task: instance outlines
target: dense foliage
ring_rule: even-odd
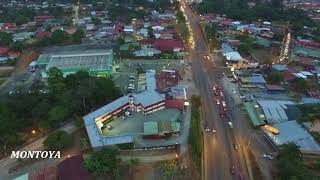
[[[89,158],[85,160],[85,166],[88,171],[96,175],[107,175],[111,177],[111,179],[114,179],[117,175],[119,164],[119,160],[117,159],[118,151],[117,149],[106,148],[99,151],[96,151],[91,154],[90,154]]]
[[[308,179],[312,179],[311,174],[306,168],[305,164],[303,163],[302,154],[299,149],[298,146],[293,143],[288,143],[290,144],[285,144],[279,147],[278,162],[279,174],[279,178],[277,179],[284,180],[296,179],[299,180]]]
[[[19,143],[27,132],[29,128],[52,129],[57,127],[69,119],[76,117],[81,117],[85,114],[95,109],[100,106],[110,102],[121,96],[121,92],[115,85],[111,78],[103,77],[92,77],[86,72],[80,71],[75,74],[64,77],[61,71],[56,68],[51,68],[48,73],[48,78],[47,85],[40,82],[33,85],[29,90],[25,90],[21,87],[16,89],[14,93],[3,98],[0,98],[0,123],[2,124],[0,128],[0,143],[2,150],[6,150],[8,146],[12,147]]]
[[[191,152],[192,150],[193,159],[197,167],[201,167],[201,161],[203,150],[203,139],[202,132],[200,124],[201,119],[200,118],[200,112],[201,100],[199,96],[192,96],[191,101],[191,129],[189,137],[189,142],[191,145]]]
[[[43,142],[44,146],[47,150],[61,150],[71,145],[72,141],[72,136],[66,132],[61,130],[59,131],[57,131],[48,135],[47,139]]]

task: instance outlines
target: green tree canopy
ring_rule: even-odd
[[[65,131],[60,130],[53,133],[49,134],[47,138],[43,143],[46,149],[51,150],[62,150],[67,147],[71,145],[72,143],[72,136]]]
[[[112,176],[110,177],[115,177],[117,174],[117,170],[119,166],[119,161],[117,157],[118,153],[118,150],[116,149],[106,148],[99,151],[96,151],[91,154],[90,154],[89,158],[85,160],[85,166],[88,171],[97,175],[103,175],[101,174]]]
[[[273,72],[269,74],[268,79],[272,84],[279,84],[283,79],[283,74],[278,72]]]
[[[51,42],[55,44],[59,44],[67,41],[68,40],[68,36],[66,32],[61,30],[57,30],[53,32],[51,36]]]
[[[0,46],[7,46],[11,44],[12,42],[12,35],[8,33],[4,32],[0,32]]]

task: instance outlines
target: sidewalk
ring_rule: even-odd
[[[6,179],[9,175],[9,169],[18,164],[17,159],[11,159],[9,154],[9,156],[5,157],[0,160],[0,179]],[[27,145],[19,150],[20,151],[30,151],[39,150],[43,150],[43,143],[47,137],[47,135]],[[56,130],[63,130],[69,133],[70,133],[74,132],[77,128],[75,125],[74,121],[73,121],[58,129]]]

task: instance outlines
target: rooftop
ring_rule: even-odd
[[[288,109],[289,105],[291,105],[295,104],[294,102],[290,101],[286,101],[268,100],[258,100],[257,102],[261,107],[265,115],[268,122],[272,124],[277,123],[285,122],[289,120],[290,120],[287,115],[286,110]]]
[[[273,127],[278,129],[280,134],[276,135],[275,135],[269,132],[263,128],[262,129],[269,138],[271,140],[277,145],[287,144],[285,143],[293,142],[300,147],[301,150],[312,151],[320,151],[320,147],[319,145],[313,138],[305,129],[301,127],[302,126],[296,122],[298,121],[292,120],[294,121],[290,121],[274,124]]]

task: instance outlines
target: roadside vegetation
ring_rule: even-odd
[[[217,49],[219,47],[219,43],[217,37],[217,26],[215,24],[211,23],[212,24],[208,24],[204,25],[204,33],[206,40],[207,41],[209,45],[210,51],[214,49]]]
[[[174,7],[176,11],[176,18],[177,24],[176,26],[181,37],[185,43],[188,43],[190,36],[191,35],[189,31],[188,27],[186,23],[186,19],[183,13],[180,9],[180,3],[176,1],[175,3],[174,1]]]
[[[86,72],[80,71],[75,74],[64,77],[61,71],[56,68],[51,68],[48,73],[47,84],[40,82],[35,83],[28,91],[18,87],[13,93],[0,98],[0,120],[1,124],[0,131],[0,139],[1,153],[5,153],[9,151],[17,145],[22,143],[30,138],[58,127],[67,121],[73,119],[78,119],[92,110],[107,103],[111,102],[121,96],[121,92],[115,85],[112,79],[107,77],[92,77]]]
[[[285,144],[280,146],[279,149],[279,153],[277,159],[278,170],[279,170],[277,179],[282,180],[294,180],[316,179],[320,178],[310,172],[310,171],[304,163],[301,151],[299,150],[298,146],[293,143],[288,143],[290,144]]]
[[[191,152],[193,160],[197,168],[198,166],[199,170],[200,171],[202,167],[202,163],[203,143],[203,139],[201,127],[201,120],[200,111],[201,101],[200,96],[192,96],[191,101],[191,129],[189,137],[189,142],[191,146]]]
[[[48,135],[47,139],[43,142],[44,146],[47,150],[60,150],[64,149],[72,144],[72,136],[65,131],[60,130]]]

